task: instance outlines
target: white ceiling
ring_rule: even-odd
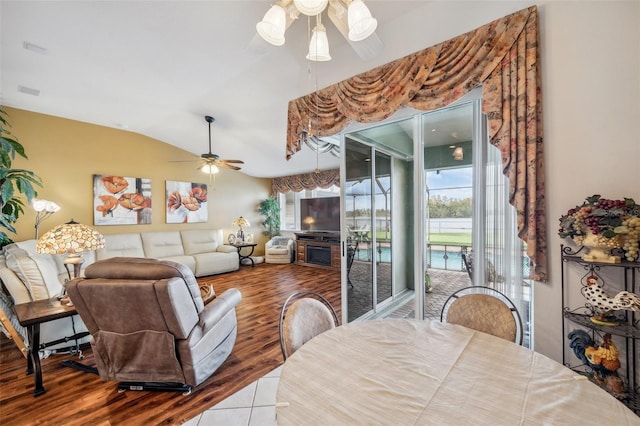
[[[321,88],[462,33],[525,7],[521,2],[443,2],[420,0],[365,0],[378,24],[374,41],[381,41],[381,51],[372,59],[362,60],[328,19],[323,20],[328,32],[332,61],[319,63],[307,61],[307,19],[303,16],[287,29],[285,46],[277,47],[267,44],[256,34],[255,27],[269,8],[271,1],[83,1],[14,1],[0,0],[1,51],[0,103],[8,106],[136,132],[182,148],[198,155],[207,151],[208,133],[204,115],[212,115],[216,120],[212,128],[213,152],[224,158],[245,160],[242,172],[255,177],[271,177],[307,172],[316,169],[316,155],[306,147],[289,161],[284,158],[288,101],[314,91],[316,83]],[[339,167],[338,159],[328,154],[319,157],[320,169]],[[44,48],[42,52],[24,49],[25,42]],[[19,86],[40,91],[38,96],[19,91]]]

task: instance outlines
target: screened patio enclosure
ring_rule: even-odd
[[[501,172],[499,152],[487,142],[486,119],[480,112],[480,100],[472,95],[449,107],[426,113],[404,110],[389,120],[345,132],[342,146],[341,180],[343,243],[354,251],[353,258],[343,257],[343,311],[347,321],[385,316],[402,307],[416,318],[424,318],[438,310],[429,304],[437,303],[435,294],[426,292],[428,285],[438,286],[436,270],[462,274],[457,281],[464,285],[488,285],[499,289],[515,301],[528,327],[530,296],[526,279],[526,261],[522,242],[515,234],[515,213],[507,200],[508,182]],[[491,274],[487,273],[488,268],[478,268],[471,281],[461,261],[461,253],[472,253],[476,264],[491,265]],[[433,201],[445,201],[458,206],[453,211],[467,216],[448,218]],[[407,310],[407,301],[413,309]]]

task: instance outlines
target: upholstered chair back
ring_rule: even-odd
[[[242,297],[237,289],[228,289],[205,307],[202,299],[197,281],[189,268],[176,262],[142,258],[113,258],[95,262],[86,269],[84,278],[72,280],[67,287],[71,299],[93,338],[92,346],[101,379],[134,382],[176,382],[195,386],[211,375],[228,356],[234,344],[237,331],[235,307]]]

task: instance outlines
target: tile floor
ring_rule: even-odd
[[[183,424],[186,426],[204,426],[213,425],[236,426],[276,426],[275,411],[276,394],[281,368],[281,366],[212,407]]]

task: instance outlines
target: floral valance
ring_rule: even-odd
[[[296,192],[304,190],[312,190],[319,187],[325,189],[334,185],[339,186],[340,184],[340,177],[339,170],[335,169],[290,176],[278,177],[272,179],[272,194],[282,193],[291,191]]]
[[[542,113],[538,45],[538,18],[537,7],[533,6],[492,22],[475,30],[368,71],[303,97],[290,101],[288,109],[288,122],[286,155],[288,159],[301,149],[300,133],[310,124],[318,136],[329,136],[340,132],[352,122],[368,123],[384,120],[401,108],[406,106],[421,110],[431,110],[447,106],[481,84],[483,112],[488,116],[490,140],[501,152],[505,174],[510,182],[510,201],[516,210],[518,221],[518,235],[527,242],[528,254],[532,262],[531,278],[542,281],[547,279],[546,231],[542,131]]]

